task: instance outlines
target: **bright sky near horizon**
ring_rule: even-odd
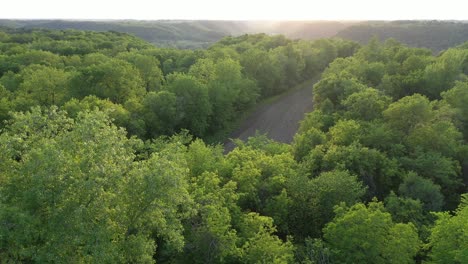
[[[441,1],[423,0],[277,0],[130,0],[3,0],[0,7],[0,18],[35,19],[138,19],[142,20],[175,19],[236,20],[391,20],[414,19],[468,20],[468,0],[447,0]]]

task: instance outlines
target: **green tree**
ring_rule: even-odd
[[[264,50],[252,48],[241,54],[240,62],[242,66],[246,76],[257,81],[258,85],[260,88],[260,93],[262,97],[270,96],[276,94],[281,87],[281,76],[279,62],[268,52]]]
[[[11,92],[17,92],[18,88],[22,81],[21,75],[18,72],[18,74],[11,71],[7,71],[9,72],[5,72],[0,78],[0,82],[4,87],[6,89]]]
[[[426,88],[426,93],[429,98],[434,99],[440,98],[440,93],[449,88],[453,87],[454,83],[458,78],[462,71],[462,64],[464,60],[466,60],[468,53],[464,50],[449,49],[442,54],[436,61],[435,63],[428,65],[425,69],[424,74],[424,78],[427,89]]]
[[[358,58],[365,61],[372,62],[383,62],[387,60],[386,54],[384,52],[384,47],[380,41],[379,42],[378,36],[374,35],[369,41],[367,45],[361,48],[355,55]]]
[[[134,98],[140,98],[144,96],[146,92],[143,81],[138,70],[134,66],[127,62],[116,59],[111,59],[107,61],[99,64],[94,64],[81,70],[79,74],[74,77],[72,81],[71,93],[79,98],[82,98],[89,95],[94,95],[100,98],[109,99],[115,103],[123,103],[128,100]]]
[[[339,108],[341,101],[345,99],[352,94],[366,89],[367,87],[355,79],[351,77],[348,73],[344,72],[339,74],[331,74],[327,75],[314,85],[314,103],[318,106],[325,102],[326,99],[330,100],[330,101],[335,108]]]
[[[300,122],[300,126],[298,132],[299,134],[303,133],[312,128],[314,128],[322,131],[325,132],[333,125],[335,121],[333,116],[325,113],[320,110],[315,110],[309,113],[306,113],[305,118],[301,121]]]
[[[242,76],[242,68],[238,61],[237,62],[229,58],[227,59],[219,59],[213,66],[212,80],[208,84],[210,101],[212,104],[212,109],[215,114],[211,116],[210,123],[212,131],[217,131],[223,128],[237,116],[237,113],[246,109],[255,103],[259,95],[259,91],[254,81],[253,81]]]
[[[195,78],[189,75],[181,74],[173,74],[167,77],[168,81],[166,88],[168,91],[176,95],[176,107],[178,116],[175,119],[180,121],[180,122],[177,128],[179,129],[183,128],[188,129],[196,136],[203,136],[208,128],[208,119],[212,112],[212,107],[209,100],[208,91],[206,86]]]
[[[413,130],[417,125],[426,123],[432,119],[435,115],[430,104],[429,100],[424,96],[417,94],[405,97],[389,105],[388,109],[383,112],[384,117],[390,126],[398,131],[406,134]]]
[[[12,96],[10,92],[6,89],[5,89],[3,85],[0,84],[0,127],[3,127],[3,122],[9,118],[9,116],[8,112],[12,110],[11,98]]]
[[[283,153],[270,155],[263,151],[249,146],[241,148],[237,148],[230,152],[226,158],[232,169],[230,178],[237,183],[238,187],[237,191],[239,195],[239,204],[243,210],[247,210],[254,211],[266,214],[266,208],[268,208],[270,203],[274,202],[276,196],[281,195],[282,191],[285,187],[286,180],[296,174],[297,164],[290,153]],[[281,219],[277,219],[279,222]]]
[[[361,63],[360,67],[356,68],[359,79],[360,80],[367,85],[372,87],[376,87],[380,84],[383,77],[386,71],[385,66],[386,65],[381,62],[375,62],[371,63]]]
[[[306,165],[309,169],[320,168],[319,171],[325,171],[337,169],[340,170],[347,170],[352,174],[356,175],[368,188],[370,197],[376,196],[382,198],[388,194],[390,190],[394,189],[398,183],[398,166],[395,160],[391,159],[381,152],[377,150],[364,147],[356,142],[348,146],[330,146],[327,150],[323,149],[321,154],[318,149],[314,157],[305,161]]]
[[[48,106],[53,105],[62,105],[68,98],[68,83],[71,75],[63,70],[41,65],[30,65],[22,70],[20,73],[23,80],[21,84],[19,85],[18,96],[29,98],[37,103],[35,104]]]
[[[232,104],[235,110],[241,110],[245,109],[255,103],[259,95],[258,93],[259,91],[256,83],[249,79],[245,78],[242,74],[242,68],[238,61],[235,61],[231,59],[225,59],[217,62],[215,66],[215,72],[214,87],[211,87],[211,89],[219,89],[224,90],[225,96],[232,96],[233,100]]]
[[[419,229],[424,222],[424,218],[423,205],[421,201],[413,199],[408,197],[404,197],[398,196],[392,191],[389,196],[385,197],[385,207],[389,213],[391,213],[393,221],[400,223],[406,223],[410,222],[414,224]]]
[[[349,118],[368,121],[382,117],[382,111],[385,110],[391,101],[391,98],[382,95],[376,90],[368,87],[368,89],[358,92],[352,94],[345,100],[342,103],[345,108],[346,112],[344,115]]]
[[[142,112],[144,121],[145,121],[147,133],[147,137],[152,138],[161,135],[170,135],[175,132],[175,128],[176,128],[180,121],[177,114],[177,102],[176,95],[168,91],[160,91],[158,92],[149,92],[145,97],[142,102],[143,106]]]
[[[299,49],[294,44],[290,43],[288,45],[282,46],[276,48],[272,51],[274,56],[276,57],[281,68],[281,72],[284,72],[284,78],[282,82],[285,88],[288,88],[293,86],[303,79],[302,77],[305,66],[305,62]]]
[[[130,52],[126,53],[120,53],[117,57],[126,61],[127,61],[137,68],[145,84],[146,92],[153,91],[157,91],[161,90],[163,81],[163,74],[160,68],[160,62],[155,58],[151,56],[144,55],[134,52]]]
[[[362,135],[360,124],[354,120],[340,120],[332,127],[331,127],[328,134],[330,138],[330,144],[341,145],[349,145],[355,142],[359,142],[359,140]]]
[[[404,146],[401,141],[401,137],[399,137],[398,133],[394,133],[394,132],[389,125],[381,120],[375,120],[370,122],[362,122],[360,123],[363,130],[362,133],[363,134],[360,138],[360,142],[365,146],[382,151],[387,153],[389,157],[397,157],[403,155],[402,151],[406,150]]]
[[[334,215],[333,210],[334,206],[344,203],[350,206],[359,201],[364,195],[366,190],[356,177],[345,171],[334,170],[336,171],[324,172],[315,178],[309,179],[306,175],[300,174],[289,179],[287,184],[290,201],[288,211],[288,219],[289,229],[294,238],[300,241],[308,237],[320,237],[322,229],[327,222],[331,221]]]
[[[399,192],[402,196],[418,200],[422,202],[424,210],[429,211],[441,211],[442,207],[444,203],[444,198],[440,191],[440,186],[433,183],[431,180],[422,178],[415,173],[410,172],[404,179],[403,183],[399,186]]]
[[[31,50],[31,49],[24,52],[16,54],[12,57],[13,61],[12,66],[18,65],[27,66],[33,64],[38,64],[48,66],[52,66],[57,68],[61,68],[63,66],[63,62],[60,56],[52,53],[48,51],[36,50]]]
[[[428,248],[431,250],[429,254],[432,263],[464,263],[468,261],[468,249],[466,245],[468,244],[468,195],[464,194],[462,197],[462,201],[454,216],[447,212],[439,213],[437,215],[438,219],[435,225],[431,230],[431,234],[429,239]]]
[[[457,82],[455,86],[451,89],[444,92],[442,94],[443,99],[451,106],[455,109],[455,124],[460,128],[464,135],[465,139],[468,139],[468,105],[464,102],[467,102],[468,98],[468,82]]]
[[[223,149],[219,146],[214,147],[206,144],[200,139],[195,139],[188,147],[186,155],[187,164],[190,171],[190,175],[193,177],[200,175],[205,172],[215,172],[217,171],[222,172],[224,168],[225,161],[223,153]]]
[[[282,264],[293,263],[294,258],[293,247],[292,243],[288,241],[286,242],[281,241],[278,237],[274,235],[276,229],[273,225],[273,219],[263,216],[261,216],[256,213],[247,213],[244,217],[241,229],[241,233],[243,237],[248,237],[242,248],[243,249],[242,262],[245,263],[255,263],[259,264],[268,263]]]
[[[222,263],[229,259],[238,259],[241,253],[237,245],[238,239],[236,231],[231,224],[233,220],[231,215],[237,215],[239,210],[236,204],[238,196],[235,192],[236,186],[234,182],[230,181],[223,186],[219,177],[214,173],[206,172],[192,178],[190,189],[191,194],[195,203],[194,207],[196,214],[188,220],[185,225],[186,229],[186,243],[183,257],[186,262],[195,263]]]
[[[315,146],[324,144],[326,141],[326,134],[321,131],[315,128],[311,128],[303,133],[297,133],[294,137],[293,144],[293,148],[294,156],[296,160],[301,161]]]
[[[426,179],[430,179],[434,183],[441,187],[441,191],[445,198],[447,208],[455,208],[458,203],[459,195],[459,189],[462,185],[461,176],[460,178],[461,172],[460,163],[450,158],[448,158],[436,152],[428,152],[424,153],[418,152],[414,155],[407,157],[402,157],[400,160],[402,167],[407,170],[413,171]]]
[[[438,152],[447,157],[455,157],[462,144],[462,140],[463,136],[451,121],[440,121],[432,122],[428,124],[422,124],[416,127],[411,131],[406,139],[406,144],[412,152],[422,151],[425,152]]]
[[[135,153],[141,143],[138,139],[127,139],[125,131],[114,126],[103,112],[82,112],[73,120],[67,117],[65,113],[54,108],[42,111],[37,107],[30,112],[15,114],[12,120],[0,136],[0,168],[1,182],[0,219],[3,224],[0,228],[0,248],[2,260],[14,262],[97,262],[101,263],[128,262],[153,263],[156,246],[155,237],[181,250],[183,242],[181,232],[182,206],[189,202],[186,178],[186,168],[177,161],[181,158],[176,146],[169,146],[163,151],[154,154],[146,160],[135,162]]]
[[[348,208],[341,206],[335,208],[336,217],[323,229],[325,241],[329,244],[331,252],[331,261],[343,263],[414,263],[413,259],[419,250],[420,244],[416,230],[413,224],[393,223],[390,213],[386,213],[382,203],[375,202],[371,202],[367,207],[360,203]]]
[[[215,63],[210,59],[204,58],[206,59],[201,59],[197,60],[197,62],[190,67],[188,74],[195,77],[201,82],[205,84],[207,84],[212,81],[216,78],[216,72]]]
[[[107,99],[101,99],[95,96],[87,96],[81,100],[76,99],[74,98],[65,103],[61,108],[66,111],[71,118],[76,118],[80,112],[91,111],[98,109],[101,111],[106,113],[112,120],[114,124],[120,127],[128,127],[130,120],[130,115],[129,111],[125,109],[122,105],[114,103]]]

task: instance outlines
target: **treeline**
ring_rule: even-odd
[[[145,21],[131,20],[97,21],[45,20],[14,20],[0,19],[0,26],[21,29],[43,28],[57,30],[68,30],[66,29],[101,31],[101,32],[112,31],[134,35],[160,47],[169,47],[191,49],[207,48],[224,37],[258,33],[275,34],[281,34],[292,39],[314,40],[320,38],[327,38],[336,37],[354,41],[365,45],[374,35],[383,40],[393,38],[400,42],[413,47],[422,47],[429,48],[435,53],[463,43],[468,40],[468,24],[463,21],[368,21],[357,22],[353,21],[279,21],[275,22],[251,21],[189,21],[167,20]]]
[[[428,48],[435,52],[439,52],[468,41],[468,23],[464,22],[440,21],[389,21],[385,22],[365,22],[345,28],[335,35],[338,37],[355,41],[365,45],[372,37],[376,36],[380,39],[384,40],[389,38],[393,38],[400,42],[413,47]]]
[[[355,23],[351,22],[323,21],[282,21],[274,22],[252,21],[229,21],[179,20],[158,20],[150,21],[128,20],[98,21],[49,20],[14,20],[0,19],[0,26],[25,29],[42,28],[58,30],[68,30],[66,29],[101,31],[114,31],[134,35],[160,47],[170,47],[186,49],[192,49],[207,48],[224,37],[229,36],[238,36],[244,34],[256,34],[260,33],[273,34],[281,34],[293,39],[299,38],[301,39],[314,40],[320,38],[329,38],[334,36],[342,29]]]
[[[77,67],[68,64],[54,70],[72,74],[71,91],[108,92],[104,94],[68,100],[59,107],[46,103],[25,104],[26,110],[12,113],[0,134],[0,259],[7,262],[58,263],[374,263],[467,263],[468,198],[466,194],[468,85],[466,67],[468,48],[452,48],[436,58],[428,50],[408,48],[394,41],[379,43],[375,41],[357,51],[353,57],[334,59],[314,88],[315,110],[304,119],[292,145],[274,142],[263,136],[252,137],[225,156],[221,146],[212,146],[183,132],[150,140],[133,137],[118,123],[118,117],[127,111],[127,105],[138,105],[152,96],[160,99],[151,113],[157,117],[175,97],[176,103],[182,101],[186,92],[198,100],[205,98],[197,91],[207,91],[209,103],[214,79],[223,96],[223,77],[242,76],[234,79],[244,85],[254,82],[263,96],[281,91],[262,88],[259,77],[249,77],[249,65],[270,65],[257,58],[282,57],[283,88],[294,82],[288,77],[306,78],[294,70],[295,61],[309,52],[322,61],[329,57],[317,45],[344,57],[355,48],[355,44],[339,41],[314,41],[303,49],[304,42],[291,42],[279,36],[256,35],[225,39],[207,51],[198,52],[152,49],[112,52],[104,48],[99,54],[77,56],[79,62],[104,60],[105,68],[98,63]],[[161,63],[161,87],[147,90],[141,72],[124,59],[129,51],[134,59],[147,52]],[[130,78],[140,78],[145,95],[140,98],[137,89],[112,89],[96,81],[119,80],[120,74],[105,75],[124,64],[134,71],[122,78],[128,86]],[[21,81],[19,86],[30,85],[29,93],[4,90],[12,100],[1,99],[15,108],[22,97],[32,100],[58,100],[56,95],[47,97],[27,96],[52,76],[42,73],[37,83]],[[197,101],[184,100],[182,105],[187,113],[200,118],[203,109]],[[2,76],[2,83],[13,85],[16,76],[24,71],[35,72],[30,65]],[[169,116],[149,124],[166,128],[175,120]],[[187,66],[181,62],[188,54],[198,56]],[[226,106],[210,113],[225,115]],[[237,54],[239,61],[225,55]],[[192,122],[195,129],[205,124]],[[15,53],[1,57],[14,59]],[[33,67],[51,67],[44,63]],[[130,121],[140,120],[136,114]],[[250,57],[251,64],[242,61]]]
[[[112,31],[134,35],[160,47],[169,47],[189,49],[204,48],[208,47],[225,36],[233,34],[240,34],[246,29],[244,23],[231,21],[225,21],[220,23],[219,21],[146,21],[128,20],[106,21],[83,21],[61,20],[0,20],[0,26],[12,28],[27,29],[42,28],[56,30],[82,30],[103,32]]]
[[[130,134],[145,139],[171,134],[186,128],[195,136],[206,138],[224,129],[244,111],[262,99],[285,91],[300,82],[315,76],[337,57],[351,55],[358,46],[354,43],[340,40],[292,41],[281,36],[251,35],[224,39],[209,49],[196,51],[156,48],[141,40],[122,33],[109,32],[101,33],[82,31],[20,30],[6,29],[0,32],[0,90],[1,96],[0,121],[8,119],[8,111],[27,111],[33,106],[60,106],[73,117],[80,111],[97,107],[108,112],[118,126],[125,127]]]

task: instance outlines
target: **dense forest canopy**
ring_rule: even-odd
[[[270,37],[264,34],[242,36],[237,38],[227,37],[206,50],[185,50],[157,48],[142,40],[123,33],[111,32],[102,33],[72,30],[61,31],[45,30],[6,29],[0,32],[0,81],[3,103],[0,112],[0,120],[7,120],[9,111],[26,111],[32,106],[60,106],[74,116],[81,110],[98,107],[109,112],[117,125],[124,127],[131,134],[147,139],[162,135],[170,135],[183,129],[189,129],[193,135],[207,139],[228,128],[237,117],[261,99],[281,93],[301,82],[317,75],[334,59],[351,55],[358,46],[352,42],[340,40],[293,41],[281,36]]]
[[[429,49],[411,48],[391,39],[382,43],[375,39],[365,46],[339,39],[306,41],[262,34],[224,38],[206,50],[184,50],[160,48],[127,34],[114,32],[102,33],[76,30],[2,29],[0,35],[0,259],[7,262],[42,263],[402,263],[468,263],[468,257],[468,144],[468,49],[466,44],[447,50],[435,57]],[[229,154],[223,154],[222,146],[207,143],[260,100],[281,93],[319,74],[323,75],[314,88],[314,111],[306,116],[292,144],[277,143],[261,135],[242,142]]]

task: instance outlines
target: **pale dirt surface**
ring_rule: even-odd
[[[245,119],[238,129],[229,136],[230,139],[237,139],[245,140],[249,137],[254,136],[257,131],[262,134],[266,133],[268,137],[276,141],[287,143],[291,143],[295,134],[299,127],[299,122],[303,119],[305,114],[312,111],[312,89],[313,83],[301,89],[286,95],[270,104],[261,106],[253,112],[250,116]],[[225,152],[229,152],[234,148],[234,144],[229,140],[224,143]]]

